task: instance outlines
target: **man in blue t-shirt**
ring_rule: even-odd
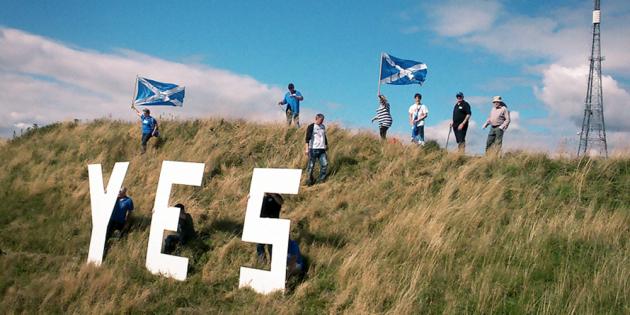
[[[122,234],[125,229],[130,217],[130,213],[134,210],[134,207],[132,199],[126,195],[127,190],[125,187],[121,187],[116,201],[114,207],[110,220],[107,233],[107,237],[111,236],[112,233],[117,230]]]
[[[150,116],[150,110],[146,108],[143,109],[142,112],[132,105],[132,109],[134,109],[140,118],[142,125],[142,153],[146,153],[146,147],[148,140],[152,137],[158,137],[159,135],[158,128],[158,124],[157,120]]]
[[[289,83],[288,88],[289,92],[286,93],[283,100],[278,103],[281,106],[286,105],[285,111],[287,120],[287,123],[290,127],[292,120],[295,124],[295,126],[299,128],[299,108],[300,102],[304,99],[302,95],[299,91],[295,90],[294,83]]]

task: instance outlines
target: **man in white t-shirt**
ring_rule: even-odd
[[[305,153],[308,157],[307,171],[308,175],[307,185],[311,185],[315,183],[313,176],[313,171],[316,161],[319,161],[320,167],[320,175],[318,181],[321,182],[325,181],[327,174],[327,168],[328,164],[327,157],[327,150],[328,144],[326,134],[326,129],[324,123],[324,114],[318,113],[315,118],[315,122],[307,126],[305,138]]]
[[[423,96],[419,93],[416,93],[414,97],[416,102],[410,106],[409,111],[409,119],[411,127],[412,133],[411,138],[411,142],[421,145],[424,145],[424,130],[425,120],[428,116],[428,109],[426,105],[422,104],[421,100]]]

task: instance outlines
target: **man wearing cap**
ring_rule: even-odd
[[[142,147],[142,153],[146,153],[146,146],[148,141],[152,136],[157,137],[159,136],[157,120],[150,116],[150,110],[146,108],[143,109],[142,112],[132,105],[132,109],[134,109],[141,120],[142,126],[142,139],[141,143]]]
[[[454,106],[453,112],[453,116],[451,124],[456,140],[458,144],[458,149],[462,154],[465,150],[465,139],[471,114],[471,109],[469,104],[464,99],[464,95],[461,91],[456,94],[457,103]]]
[[[127,190],[126,187],[121,187],[114,206],[108,227],[107,232],[107,237],[110,237],[114,231],[119,231],[120,235],[126,230],[126,226],[129,219],[130,214],[134,209],[133,200],[126,195]]]
[[[510,122],[510,116],[507,107],[503,101],[501,96],[494,96],[492,101],[493,107],[487,120],[483,126],[484,130],[489,124],[491,128],[488,135],[486,149],[486,154],[492,146],[496,147],[497,153],[501,148],[503,135],[505,131],[508,127]]]
[[[294,84],[290,83],[288,86],[288,91],[285,95],[283,100],[278,103],[278,105],[286,105],[285,111],[286,115],[287,123],[290,127],[292,121],[294,122],[295,126],[299,128],[299,108],[300,102],[304,99],[302,95],[299,91],[295,90]]]

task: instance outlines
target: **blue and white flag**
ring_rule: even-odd
[[[400,59],[383,52],[381,63],[381,74],[380,81],[381,83],[397,85],[418,84],[422,85],[425,80],[427,73],[427,67],[424,63],[416,61]]]
[[[133,104],[139,106],[153,106],[157,105],[178,106],[183,106],[183,104],[185,93],[185,87],[176,85],[171,83],[165,83],[156,81],[141,77],[137,77],[136,94],[134,98]]]

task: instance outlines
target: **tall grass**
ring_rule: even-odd
[[[336,126],[329,126],[331,176],[327,182],[310,187],[302,186],[298,195],[287,196],[281,216],[291,219],[292,233],[311,265],[305,280],[284,294],[261,295],[238,287],[239,266],[256,266],[254,245],[240,240],[251,174],[254,167],[304,168],[303,129],[216,119],[188,121],[164,121],[161,126],[163,138],[144,155],[139,155],[139,126],[123,122],[102,120],[86,124],[62,123],[38,129],[0,145],[0,250],[0,309],[7,313],[118,313],[122,312],[290,314],[299,313],[448,313],[630,314],[630,160],[627,156],[603,160],[550,159],[546,156],[517,153],[498,157],[470,157],[448,154],[435,146],[420,148],[380,143],[373,134],[352,134]],[[144,267],[151,215],[162,160],[205,162],[206,166],[202,187],[174,186],[171,203],[183,202],[193,215],[200,240],[176,253],[190,258],[188,280],[181,282],[149,274]],[[131,161],[125,183],[136,206],[132,231],[125,237],[110,243],[102,267],[85,265],[91,228],[87,163],[101,163],[107,180],[115,162]]]

